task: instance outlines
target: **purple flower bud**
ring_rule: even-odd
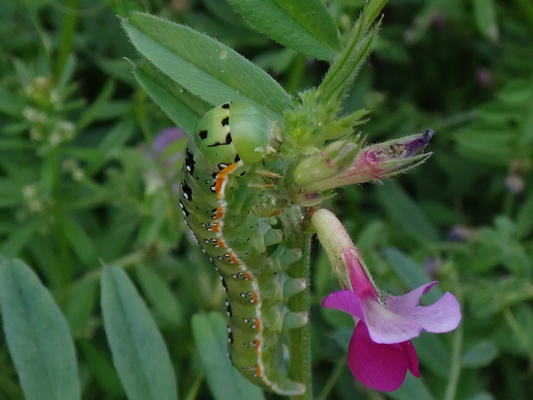
[[[343,186],[379,180],[405,172],[419,165],[428,159],[431,153],[422,154],[424,149],[435,132],[428,129],[425,133],[387,141],[383,143],[375,144],[362,148],[355,140],[351,139],[341,142],[336,142],[328,146],[320,152],[302,161],[295,169],[295,183],[300,186],[302,193],[308,193],[319,192]]]
[[[174,147],[177,142],[186,138],[186,133],[178,127],[170,127],[159,132],[153,140],[152,147],[144,146],[143,149],[144,154],[151,160],[155,162],[159,162],[166,173],[166,180],[172,181],[176,175],[177,171],[176,167],[179,160],[184,156],[183,151]],[[159,171],[155,169],[144,174],[148,184],[149,190],[163,185],[163,177],[161,177]],[[177,182],[172,185],[172,189],[174,193],[179,193],[179,185]]]
[[[489,87],[492,83],[492,76],[489,70],[485,68],[478,68],[476,72],[476,80],[480,87]]]

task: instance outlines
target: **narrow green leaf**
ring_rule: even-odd
[[[475,21],[478,29],[481,33],[493,42],[497,42],[499,38],[499,31],[497,23],[496,12],[496,5],[494,0],[473,0],[474,12]]]
[[[484,367],[490,364],[499,354],[498,348],[492,341],[488,340],[482,340],[477,343],[465,352],[462,359],[463,365],[467,367],[474,368],[479,368]]]
[[[533,229],[533,194],[530,194],[526,201],[522,204],[518,212],[516,220],[516,228],[518,238],[523,238],[527,236]]]
[[[517,135],[510,129],[503,129],[489,130],[488,128],[474,125],[458,132],[456,136],[457,150],[459,153],[487,164],[503,166],[508,165],[513,156],[513,143]]]
[[[415,289],[432,281],[424,271],[422,267],[412,259],[396,248],[387,248],[384,252],[389,263],[405,285],[411,290]],[[441,290],[438,287],[434,287],[423,297],[431,303],[437,301],[443,294]]]
[[[32,238],[35,232],[43,221],[39,218],[35,218],[22,225],[18,226],[12,231],[10,236],[0,245],[0,253],[7,257],[14,257],[18,255],[22,249]]]
[[[370,30],[371,26],[388,0],[373,0],[366,5],[360,17],[350,32],[341,52],[329,69],[324,79],[318,89],[321,94],[322,101],[326,102],[330,100],[338,100],[342,98],[354,80],[370,52],[377,35],[379,27],[379,22]]]
[[[211,104],[194,95],[177,83],[161,72],[145,59],[132,72],[139,83],[148,94],[176,125],[185,131],[189,135],[191,136],[198,121],[203,114],[213,107]]]
[[[380,185],[375,187],[378,200],[388,213],[390,217],[400,226],[402,230],[416,236],[421,240],[428,241],[435,241],[438,237],[437,229],[432,225],[416,202],[394,181],[388,180],[384,185]]]
[[[113,266],[104,266],[101,281],[101,298],[105,329],[113,356],[113,361],[125,390],[130,400],[168,400],[177,399],[177,390],[174,373],[167,349],[160,333],[149,311],[126,274],[121,268]]]
[[[228,0],[232,7],[236,10],[258,30],[280,43],[315,58],[325,60],[331,60],[340,49],[340,36],[336,25],[322,0]]]
[[[443,344],[441,335],[437,335],[423,331],[418,338],[413,341],[419,358],[423,366],[435,374],[448,379],[451,371],[451,359],[449,351]]]
[[[73,220],[69,215],[63,215],[58,218],[58,222],[70,246],[85,266],[93,269],[98,266],[98,255],[92,239],[83,229],[80,225]]]
[[[211,390],[213,397],[217,400],[247,400],[264,399],[261,389],[255,386],[244,378],[231,364],[227,355],[226,324],[222,316],[215,313],[211,313],[206,315],[198,314],[193,316],[192,325],[195,344],[203,366],[206,372],[207,381]]]
[[[81,335],[82,331],[86,326],[89,319],[96,305],[98,297],[98,281],[95,279],[83,279],[75,284],[72,288],[65,312],[66,317],[72,334],[75,336]]]
[[[80,390],[75,350],[67,323],[51,295],[32,270],[20,260],[0,260],[0,303],[4,330],[9,350],[16,368],[26,400],[71,400],[80,398]]]
[[[0,111],[11,116],[19,118],[21,115],[25,105],[19,98],[9,92],[0,85]]]
[[[113,398],[125,398],[125,393],[116,370],[114,369],[111,357],[104,353],[91,342],[86,339],[78,339],[78,344],[84,356],[95,379],[105,392],[108,395]]]
[[[96,99],[92,103],[78,121],[76,125],[76,132],[80,132],[97,118],[101,110],[107,103],[111,97],[114,92],[115,84],[113,80],[108,80]]]
[[[433,400],[434,398],[424,382],[423,378],[416,378],[408,372],[406,378],[404,382],[400,388],[392,392],[388,393],[389,397],[394,400],[411,400],[415,399],[420,400]]]
[[[170,289],[168,283],[163,279],[153,270],[142,265],[137,265],[136,270],[137,276],[139,283],[142,287],[145,294],[152,304],[155,310],[160,316],[164,318],[166,322],[175,326],[180,325],[183,318],[183,311]]]
[[[189,28],[146,14],[133,12],[123,25],[135,47],[159,69],[190,92],[213,105],[218,105],[228,101],[238,101],[247,102],[257,106],[273,119],[278,120],[286,108],[292,107],[291,97],[265,72],[228,47],[208,37]]]

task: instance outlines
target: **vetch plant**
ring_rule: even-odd
[[[311,380],[308,318],[310,301],[308,253],[310,236],[314,229],[321,231],[320,223],[308,219],[332,193],[332,189],[350,184],[377,181],[405,171],[424,162],[430,155],[422,153],[434,132],[429,130],[424,133],[365,147],[360,133],[354,129],[364,123],[368,112],[363,109],[341,117],[342,100],[370,51],[378,32],[379,22],[374,23],[386,1],[373,1],[368,3],[352,30],[341,44],[338,31],[321,0],[311,1],[266,2],[248,1],[231,3],[245,18],[276,40],[306,54],[333,62],[321,85],[300,94],[298,100],[292,98],[268,75],[227,47],[188,28],[135,12],[123,24],[133,44],[149,61],[142,61],[133,72],[148,93],[189,136],[180,181],[179,203],[185,219],[203,250],[215,264],[227,296],[229,354],[236,369],[252,383],[267,390],[300,398],[311,398]],[[365,321],[376,314],[353,314]],[[390,390],[399,386],[397,378],[394,384],[377,388]],[[399,343],[398,337],[391,337],[387,343]],[[284,354],[285,345],[289,350],[288,359]],[[283,339],[288,331],[288,343]]]
[[[305,0],[208,0],[182,2],[101,2],[96,8],[75,0],[66,1],[66,11],[39,0],[1,3],[0,26],[6,41],[0,53],[0,304],[5,345],[0,348],[1,370],[0,391],[6,398],[33,400],[68,400],[84,398],[260,400],[266,398],[322,399],[387,397],[412,399],[501,398],[532,391],[522,366],[533,358],[530,333],[532,288],[531,237],[533,226],[531,103],[532,6],[524,1],[497,7],[495,0],[473,1],[471,8],[454,2],[391,2],[381,11],[385,1]],[[455,225],[463,234],[445,236]],[[479,71],[495,79],[481,81]],[[235,52],[245,48],[248,61]]]
[[[432,135],[432,131],[365,147],[360,134],[353,129],[363,123],[368,112],[362,109],[340,117],[342,99],[368,54],[377,35],[379,23],[372,25],[386,1],[370,1],[341,47],[338,33],[321,1],[276,3],[251,1],[232,3],[243,16],[277,40],[306,54],[333,61],[331,67],[320,86],[301,93],[299,101],[293,99],[266,74],[225,46],[187,28],[143,14],[134,13],[123,24],[133,44],[151,62],[143,61],[134,71],[138,81],[171,118],[189,135],[182,172],[179,203],[186,221],[203,249],[215,263],[227,295],[228,339],[230,354],[234,366],[251,382],[275,393],[311,398],[308,316],[309,308],[309,268],[307,264],[311,229],[304,209],[310,206],[309,216],[332,194],[331,189],[351,184],[379,180],[405,171],[425,161],[430,154],[422,154]],[[288,331],[289,358],[285,359],[282,331]],[[322,20],[318,26],[313,23],[316,17]],[[278,29],[289,34],[279,36]],[[203,115],[211,105],[216,107]]]

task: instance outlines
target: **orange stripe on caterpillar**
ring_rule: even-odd
[[[222,192],[223,184],[226,180],[227,179],[227,175],[233,171],[237,168],[237,164],[233,163],[228,166],[222,170],[217,174],[215,186],[215,193],[217,194],[217,198],[220,199],[222,195]]]

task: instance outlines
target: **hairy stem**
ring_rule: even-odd
[[[280,215],[285,231],[285,237],[290,247],[294,248],[298,248],[302,250],[302,258],[296,263],[292,265],[288,273],[291,278],[305,278],[307,283],[305,290],[291,297],[288,301],[288,306],[291,311],[296,312],[305,312],[309,313],[310,307],[309,266],[310,256],[310,243],[311,235],[307,233],[304,226],[305,222],[300,207],[293,207]],[[292,400],[312,400],[311,373],[310,334],[310,327],[308,322],[304,327],[293,329],[289,332],[289,361],[288,374],[291,379],[295,381],[304,383],[306,386],[306,392],[302,395],[291,396]]]

